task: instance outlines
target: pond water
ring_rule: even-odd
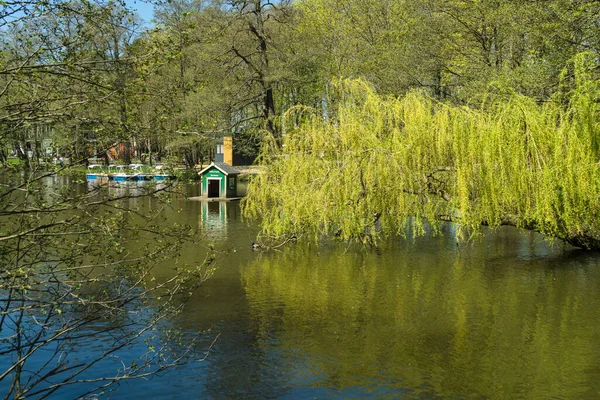
[[[217,271],[198,291],[182,313],[168,323],[191,333],[203,332],[207,344],[217,338],[206,359],[146,380],[122,383],[113,397],[121,399],[180,398],[310,399],[315,398],[480,398],[573,399],[600,398],[600,255],[545,242],[539,235],[505,227],[472,243],[456,243],[451,225],[439,236],[428,235],[414,239],[392,238],[376,251],[331,242],[321,247],[299,242],[271,252],[253,251],[249,245],[256,238],[257,228],[242,221],[238,202],[206,203],[178,198],[167,216],[170,221],[197,225],[206,241],[220,250]],[[185,248],[182,256],[188,261],[202,260],[206,251],[202,246]],[[187,191],[193,196],[198,188],[190,187]]]

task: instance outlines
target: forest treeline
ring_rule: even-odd
[[[262,133],[268,133],[279,141],[284,131],[281,117],[286,110],[300,104],[319,110],[326,119],[335,110],[328,100],[332,81],[338,78],[360,78],[369,82],[379,95],[400,96],[417,88],[435,99],[457,105],[479,107],[493,89],[510,90],[541,102],[548,101],[558,89],[566,65],[578,52],[598,52],[600,1],[546,0],[542,1],[488,0],[304,0],[275,2],[260,0],[201,1],[175,0],[156,4],[153,25],[145,27],[124,3],[87,1],[3,1],[0,16],[0,161],[5,161],[10,152],[24,159],[62,155],[78,160],[102,156],[109,147],[117,150],[124,163],[133,155],[152,158],[175,150],[189,166],[208,158],[216,136],[232,134],[238,153],[256,153]]]

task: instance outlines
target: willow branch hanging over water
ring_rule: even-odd
[[[493,227],[508,225],[535,230],[551,238],[557,238],[582,248],[600,249],[600,126],[598,120],[600,85],[591,75],[595,60],[587,55],[580,55],[566,71],[561,87],[550,101],[540,103],[518,94],[496,95],[478,110],[439,103],[418,92],[412,92],[400,98],[378,96],[368,84],[359,80],[345,80],[337,83],[329,103],[332,112],[326,118],[321,111],[298,107],[286,113],[287,133],[282,151],[273,145],[266,145],[261,156],[264,172],[251,181],[245,205],[245,216],[252,218],[261,218],[263,233],[274,237],[303,233],[317,240],[322,234],[334,234],[345,240],[358,239],[372,241],[391,234],[423,233],[425,221],[438,228],[440,221],[457,221],[463,238],[479,231],[482,225]]]

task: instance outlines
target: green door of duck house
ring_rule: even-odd
[[[198,173],[201,177],[201,190],[202,196],[210,198],[231,198],[237,196],[237,178],[240,172],[228,164],[223,162],[213,163]]]

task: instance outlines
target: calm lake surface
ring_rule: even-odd
[[[217,272],[201,288],[180,316],[167,322],[192,334],[203,331],[207,346],[219,335],[206,359],[153,378],[121,384],[116,392],[106,397],[121,399],[177,398],[253,399],[372,398],[426,399],[451,398],[600,399],[600,255],[544,242],[539,235],[506,227],[473,243],[457,245],[450,225],[444,235],[389,240],[377,252],[335,243],[319,247],[299,242],[273,252],[252,251],[249,244],[256,239],[257,227],[243,223],[238,203],[206,203],[175,198],[173,210],[166,210],[168,220],[198,226],[208,242],[220,250]],[[207,251],[201,246],[184,249],[183,260],[200,263]],[[189,195],[198,195],[196,185],[185,188]],[[158,272],[168,276],[171,265]]]

